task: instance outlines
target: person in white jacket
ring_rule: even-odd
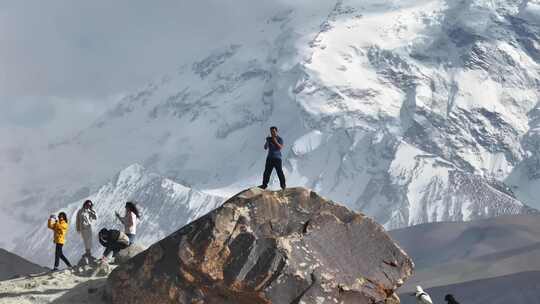
[[[77,212],[76,223],[76,229],[81,235],[85,248],[85,253],[82,258],[92,258],[92,254],[91,254],[93,233],[92,228],[93,222],[97,220],[97,215],[93,208],[93,202],[90,200],[86,200],[83,204],[82,208]]]
[[[433,304],[431,297],[423,290],[421,286],[416,286],[416,291],[414,295],[416,299],[418,304]]]
[[[140,216],[140,214],[134,202],[127,202],[125,205],[125,215],[122,217],[117,211],[116,214],[117,218],[121,221],[124,226],[125,233],[129,239],[129,245],[133,244],[135,240],[137,227]]]

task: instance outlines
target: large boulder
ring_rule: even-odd
[[[234,196],[217,209],[179,230],[117,268],[110,274],[107,285],[107,293],[113,303],[152,304],[159,303],[236,304],[281,303],[285,304],[338,303],[344,304],[381,303],[400,303],[394,292],[412,273],[413,263],[407,255],[389,236],[382,227],[371,219],[325,199],[305,188],[292,188],[282,192],[263,191],[257,188],[252,188]]]

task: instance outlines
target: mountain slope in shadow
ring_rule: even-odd
[[[538,303],[538,299],[540,295],[540,271],[532,271],[528,272],[522,272],[510,275],[486,279],[470,281],[468,282],[431,288],[427,290],[435,303],[444,303],[443,300],[446,294],[453,294],[460,303],[475,304],[483,304],[487,303],[494,304],[505,304],[509,303],[516,304],[521,304]],[[400,294],[401,304],[415,304],[416,302],[414,297],[406,294]]]
[[[5,280],[30,274],[43,272],[48,269],[33,263],[25,259],[6,250],[0,248],[0,280]]]
[[[426,287],[445,286],[472,281],[511,275],[517,273],[532,271],[540,271],[540,217],[536,215],[518,215],[501,217],[485,220],[462,223],[439,223],[420,225],[390,232],[392,236],[412,257],[417,267],[414,275],[400,290],[400,292],[411,292],[416,284]]]

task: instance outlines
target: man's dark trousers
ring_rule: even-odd
[[[265,168],[263,176],[263,183],[262,185],[265,189],[268,185],[272,171],[275,167],[280,182],[281,188],[284,189],[286,188],[286,182],[284,174],[282,168],[282,159],[278,158],[274,158],[268,157],[266,160]]]

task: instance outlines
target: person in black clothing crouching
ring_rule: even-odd
[[[281,188],[284,190],[286,187],[286,182],[282,167],[282,155],[281,151],[284,145],[283,140],[278,134],[278,128],[273,125],[270,129],[271,136],[267,137],[264,145],[264,149],[268,151],[263,178],[263,183],[259,187],[263,189],[266,189],[268,185],[272,171],[275,168],[279,179]]]
[[[111,252],[113,253],[113,257],[117,255],[119,251],[128,247],[130,245],[128,236],[124,233],[118,230],[113,229],[109,230],[105,228],[100,230],[98,235],[100,244],[106,248],[103,254],[102,261],[107,262],[108,257]]]

